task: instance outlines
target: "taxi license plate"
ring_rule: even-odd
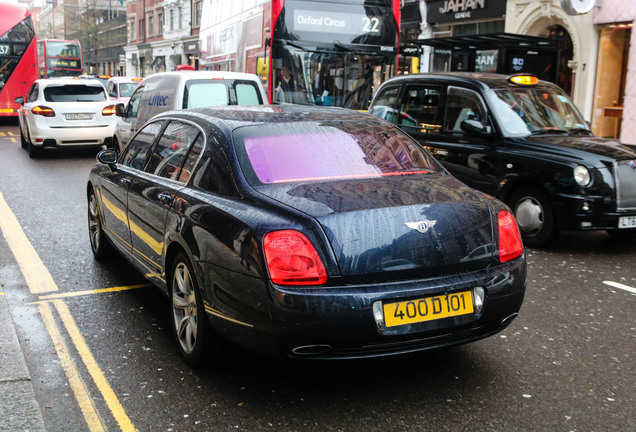
[[[472,293],[471,291],[461,291],[463,292],[449,293],[443,295],[398,302],[384,304],[383,309],[386,327],[391,327],[428,321],[469,314],[474,312]]]
[[[625,216],[619,218],[618,228],[636,228],[636,216]]]
[[[91,120],[92,118],[92,114],[88,113],[69,113],[71,114],[66,114],[66,120]]]

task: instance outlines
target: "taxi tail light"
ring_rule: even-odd
[[[327,274],[324,266],[316,250],[309,239],[303,234],[294,230],[284,230],[271,232],[265,235],[263,242],[265,258],[272,282],[281,285],[321,285],[327,281]]]
[[[36,106],[31,110],[34,115],[40,115],[46,117],[55,117],[55,113],[54,110],[49,107],[45,106]]]
[[[523,251],[523,245],[520,233],[513,214],[507,210],[502,210],[498,212],[499,252],[499,258],[500,262],[504,262],[512,260],[522,255]]]
[[[116,105],[109,105],[102,110],[102,115],[105,116],[115,115],[116,113]]]

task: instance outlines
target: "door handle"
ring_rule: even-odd
[[[132,182],[133,181],[129,178],[123,178],[120,180],[120,184],[125,187],[129,187]]]
[[[172,195],[168,193],[159,193],[157,196],[160,202],[167,205],[168,204],[172,201]]]

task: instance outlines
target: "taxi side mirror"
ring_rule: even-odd
[[[492,127],[482,124],[479,120],[466,119],[460,123],[460,127],[462,131],[468,134],[485,136],[486,135],[490,135],[492,132]]]

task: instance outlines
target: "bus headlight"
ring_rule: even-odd
[[[574,168],[574,178],[578,185],[583,186],[588,186],[591,182],[591,176],[589,170],[585,166],[579,165]]]

